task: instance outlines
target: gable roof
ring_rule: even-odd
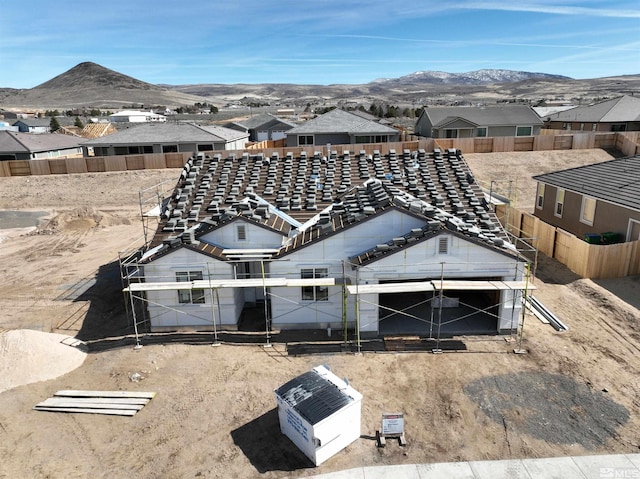
[[[523,105],[509,105],[507,106],[469,107],[432,107],[424,108],[421,116],[426,115],[429,119],[431,124],[435,126],[440,124],[451,118],[458,118],[466,120],[476,125],[487,126],[536,125],[542,125],[542,121],[534,111],[529,106]]]
[[[201,126],[190,123],[177,123],[151,122],[141,124],[122,130],[117,133],[87,141],[81,144],[88,146],[144,144],[157,144],[199,142],[197,143],[229,141],[249,137],[246,133],[218,126]]]
[[[337,108],[328,112],[287,131],[287,134],[310,134],[333,133],[347,133],[354,134],[359,133],[363,134],[365,133],[386,134],[390,133],[397,134],[397,130],[388,126],[379,124],[379,123],[365,119],[358,115]]]
[[[508,248],[505,235],[495,215],[489,208],[459,150],[449,149],[444,156],[439,149],[428,155],[423,149],[413,153],[406,149],[400,157],[393,149],[385,157],[377,153],[369,156],[363,151],[354,158],[349,152],[324,158],[318,151],[311,159],[304,150],[297,159],[288,153],[284,159],[274,153],[271,158],[245,153],[239,158],[231,152],[225,160],[219,153],[212,158],[201,155],[190,158],[183,169],[173,194],[165,205],[151,247],[166,243],[168,248],[182,243],[193,244],[206,233],[240,219],[280,233],[286,239],[276,256],[284,256],[392,210],[422,219],[427,226],[418,232],[389,232],[389,236],[410,234],[415,240],[444,228],[498,248]]]
[[[67,135],[46,133],[40,134],[25,133],[3,130],[0,133],[0,152],[24,152],[35,153],[47,151],[76,148],[80,147],[80,138]]]
[[[16,120],[13,124],[14,126],[20,123],[29,127],[49,127],[51,122],[51,117],[45,118],[28,118],[20,119]]]
[[[537,181],[622,206],[640,211],[640,155],[631,157],[621,158],[595,164],[539,175],[532,177]]]
[[[275,124],[281,124],[286,125],[292,128],[296,126],[295,124],[282,119],[268,113],[263,113],[251,117],[245,120],[240,121],[235,123],[239,125],[243,126],[249,129],[255,129],[266,125]]]
[[[580,106],[552,114],[545,118],[545,120],[556,121],[601,122],[621,122],[640,121],[640,98],[625,95],[617,98],[600,102],[586,106]]]

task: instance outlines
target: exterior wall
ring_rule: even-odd
[[[430,120],[426,114],[422,114],[415,126],[415,134],[426,137],[432,137],[432,130],[433,126]]]
[[[248,248],[252,249],[257,248],[278,248],[282,245],[283,237],[281,234],[256,225],[252,222],[244,221],[240,219],[232,222],[205,235],[200,238],[203,241],[225,248],[233,248],[235,249]],[[236,236],[236,229],[237,225],[245,225],[246,237],[247,241],[239,241]]]
[[[557,188],[551,185],[545,185],[543,208],[534,207],[534,215],[545,222],[565,230],[581,238],[588,234],[599,234],[607,232],[615,232],[626,238],[630,218],[640,222],[640,212],[597,199],[593,226],[580,221],[582,209],[583,194],[565,190],[565,195],[562,218],[554,215],[555,211]]]
[[[567,121],[547,121],[545,124],[545,128],[559,130],[582,131],[590,132],[593,131],[606,132],[613,131],[612,129],[613,125],[618,125],[622,124],[626,125],[626,131],[640,131],[640,122],[625,122],[627,121],[610,123],[604,122],[585,122],[575,121],[571,122]]]
[[[82,147],[77,147],[75,148],[71,148],[60,150],[56,150],[40,152],[32,153],[31,155],[31,159],[35,159],[56,158],[66,156],[71,156],[82,155]]]
[[[171,330],[185,327],[212,330],[213,326],[211,296],[211,291],[205,291],[205,303],[199,304],[182,304],[178,302],[178,294],[176,290],[170,291],[150,291],[146,293],[148,301],[147,306],[152,331]],[[144,275],[147,282],[176,282],[175,273],[179,271],[202,271],[204,280],[210,274],[213,279],[229,279],[234,277],[233,266],[187,249],[181,248],[144,266]],[[218,309],[218,298],[214,298],[214,306],[217,326],[226,329],[235,329],[244,303],[244,297],[240,288],[223,288],[218,290],[218,296],[220,305]]]
[[[359,284],[376,284],[388,280],[438,280],[442,276],[446,279],[483,279],[499,277],[511,281],[515,278],[522,280],[522,272],[515,260],[501,254],[453,235],[448,235],[451,239],[449,254],[443,255],[437,253],[439,240],[442,234],[434,238],[405,249],[400,253],[390,255],[361,268],[359,272]],[[500,296],[498,332],[510,332],[514,324],[518,324],[518,313],[521,309],[518,292],[502,291]],[[374,307],[360,308],[360,325],[376,325],[367,329],[377,331],[378,315],[378,308],[374,306],[379,303],[378,294],[361,295],[361,305],[372,305]]]
[[[300,278],[301,269],[314,268],[327,268],[329,277],[341,279],[344,274],[351,276],[347,280],[355,281],[354,272],[347,263],[343,271],[343,262],[352,256],[391,239],[390,231],[399,234],[407,233],[413,228],[418,228],[424,225],[424,221],[396,210],[390,210],[385,213],[330,237],[321,242],[299,250],[283,258],[283,261],[270,262],[270,272],[272,277]],[[345,310],[342,286],[328,287],[328,301],[302,301],[301,288],[271,288],[272,295],[271,302],[272,322],[274,327],[282,329],[325,328],[329,326],[333,328],[342,328],[344,318],[351,325],[355,324],[355,302],[353,297],[348,297]],[[377,321],[371,329],[377,331]]]

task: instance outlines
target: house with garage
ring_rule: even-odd
[[[590,105],[580,106],[551,114],[543,118],[545,128],[560,130],[610,132],[640,131],[640,98],[627,95],[599,102]]]
[[[50,116],[45,118],[29,118],[19,119],[12,124],[17,127],[19,132],[37,134],[50,133],[51,131],[50,126],[51,120]]]
[[[421,136],[433,138],[461,138],[530,136],[537,135],[543,123],[539,116],[528,105],[505,105],[503,106],[469,107],[425,107],[415,124],[415,133]]]
[[[82,155],[82,149],[80,145],[81,138],[59,134],[32,134],[6,130],[4,131],[0,130],[0,161],[5,160],[24,160],[54,158],[69,157],[78,157]]]
[[[286,132],[296,126],[295,124],[279,118],[268,113],[263,113],[251,117],[245,120],[233,122],[224,126],[246,132],[249,134],[249,141],[258,142],[269,140],[280,140],[286,138]]]
[[[145,123],[121,130],[116,133],[87,141],[82,142],[85,156],[89,156],[89,150],[93,149],[95,156],[105,156],[158,153],[191,152],[198,152],[218,150],[230,150],[243,149],[248,141],[248,134],[220,126],[212,125],[203,126],[192,123]]]
[[[590,165],[538,175],[532,178],[537,181],[537,194],[534,215],[546,223],[563,229],[591,243],[610,243],[640,240],[640,162],[640,156],[632,156]]]
[[[187,328],[207,330],[246,328],[246,311],[258,309],[263,317],[262,328],[346,330],[369,336],[415,334],[432,337],[441,335],[513,333],[518,327],[522,291],[527,289],[526,263],[506,234],[484,198],[459,150],[410,151],[367,154],[344,151],[325,157],[319,151],[302,151],[299,156],[253,153],[191,157],[184,167],[171,197],[162,203],[160,221],[152,241],[122,264],[132,282],[124,289],[133,300],[144,303],[145,321],[153,332]]]
[[[355,144],[399,142],[399,131],[394,128],[367,119],[357,114],[339,109],[334,109],[287,131],[286,136],[286,147],[337,144]]]

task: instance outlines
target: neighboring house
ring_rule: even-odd
[[[82,149],[79,142],[82,139],[71,136],[55,134],[37,134],[23,133],[12,131],[0,131],[0,160],[23,160],[77,156],[82,155]]]
[[[227,127],[241,131],[246,131],[249,135],[249,141],[258,142],[268,140],[279,140],[286,137],[286,132],[296,126],[294,123],[288,122],[268,113],[263,113],[238,122],[234,122],[227,125]]]
[[[28,118],[20,119],[14,122],[13,125],[18,127],[18,131],[24,133],[31,133],[36,134],[49,133],[50,129],[51,117],[47,117],[45,118]]]
[[[563,229],[590,242],[601,242],[636,241],[640,239],[640,155],[540,175],[532,177],[538,182],[536,203],[534,214],[543,221]]]
[[[399,142],[399,131],[395,129],[364,118],[358,115],[339,109],[334,109],[287,131],[286,136],[286,142],[288,147],[295,146],[322,145],[333,144],[357,144]]]
[[[415,133],[421,136],[435,138],[461,138],[529,136],[538,135],[543,122],[530,106],[520,105],[508,105],[510,106],[464,107],[425,107],[415,125]]]
[[[82,145],[85,150],[85,156],[88,156],[88,148],[93,148],[95,156],[103,156],[181,152],[197,152],[219,150],[230,150],[243,149],[248,139],[248,134],[227,128],[212,125],[202,126],[190,123],[147,123],[134,126],[110,135],[83,142]]]
[[[17,131],[15,132],[19,131],[19,128],[17,126],[13,126],[9,123],[4,121],[0,121],[0,130]]]
[[[640,131],[640,98],[627,95],[613,99],[599,102],[591,105],[576,107],[549,115],[544,118],[545,128],[559,130],[613,132],[634,131]]]
[[[109,115],[109,120],[114,123],[134,123],[157,122],[166,122],[166,117],[163,115],[155,113],[152,111],[125,110]]]
[[[459,150],[405,152],[398,156],[392,149],[388,155],[343,152],[328,158],[302,151],[299,157],[253,154],[190,158],[183,170],[172,196],[164,202],[158,228],[151,243],[123,268],[141,273],[127,289],[136,298],[144,294],[147,317],[154,332],[179,328],[238,328],[248,307],[266,312],[268,324],[277,329],[355,328],[369,336],[406,334],[435,335],[514,333],[521,309],[520,294],[526,287],[524,261],[509,241],[494,213],[489,209]]]

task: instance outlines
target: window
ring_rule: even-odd
[[[127,155],[128,153],[128,148],[126,147],[114,147],[114,151],[115,155]]]
[[[542,183],[538,183],[537,193],[536,206],[538,209],[542,209],[544,204],[544,198],[545,184]]]
[[[478,127],[477,130],[477,137],[487,137],[487,133],[488,133],[487,127]]]
[[[620,124],[612,124],[611,127],[611,131],[614,132],[622,132],[626,131],[626,124],[622,123]]]
[[[195,289],[191,290],[178,290],[178,299],[180,304],[201,304],[205,303],[204,290],[198,290]],[[203,280],[203,275],[201,271],[187,271],[183,272],[176,272],[176,282],[190,282],[196,280]]]
[[[163,145],[162,148],[162,152],[165,153],[174,153],[178,152],[178,146],[176,145]]]
[[[563,189],[558,189],[556,193],[555,213],[554,211],[555,216],[562,217],[563,211],[564,198],[565,194],[565,190]]]
[[[302,300],[307,301],[328,301],[328,286],[302,286]],[[328,268],[309,268],[301,270],[301,278],[305,279],[324,278],[328,277]]]
[[[237,241],[246,241],[247,239],[246,225],[242,224],[236,226],[236,231]]]
[[[313,135],[299,135],[298,138],[298,145],[313,145],[314,143],[314,139]]]
[[[449,238],[446,236],[442,237],[440,237],[438,243],[438,254],[448,254]]]
[[[597,123],[592,123],[592,125],[591,130],[593,131],[597,131]]]
[[[517,126],[516,129],[516,136],[531,136],[532,134],[532,127],[530,126]]]
[[[445,138],[458,138],[458,130],[456,129],[445,129]]]
[[[580,221],[589,225],[593,225],[595,215],[596,203],[596,199],[584,196],[582,202],[582,204]]]
[[[355,136],[355,143],[357,144],[361,144],[370,143],[371,137],[369,136]]]
[[[563,129],[566,130],[571,130],[571,123],[563,123]]]
[[[198,152],[213,151],[214,149],[213,144],[200,144],[197,146],[197,150]]]

